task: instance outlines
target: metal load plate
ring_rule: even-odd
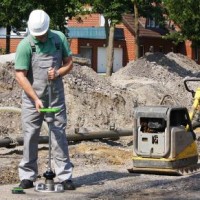
[[[64,188],[62,184],[46,184],[40,183],[36,185],[35,190],[35,191],[39,192],[50,193],[59,193],[64,192]]]
[[[199,173],[200,169],[200,163],[186,167],[174,169],[155,168],[138,168],[132,167],[134,168],[128,169],[129,174],[130,173],[135,173],[150,174],[167,175],[183,176],[192,174]]]

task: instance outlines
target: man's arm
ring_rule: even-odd
[[[70,55],[69,57],[65,57],[63,60],[63,64],[57,71],[57,73],[61,76],[65,76],[73,67],[73,63],[72,58]],[[51,80],[53,80],[57,78],[56,76],[56,72],[54,68],[51,68],[48,73],[48,78]]]
[[[67,57],[63,59],[63,65],[58,71],[58,72],[60,76],[65,76],[73,67],[73,63],[71,55],[70,57]]]
[[[21,87],[26,93],[35,103],[36,108],[39,113],[39,109],[43,107],[42,101],[39,99],[36,93],[32,87],[26,76],[27,75],[27,71],[25,70],[16,70],[15,73],[16,79],[18,83]]]

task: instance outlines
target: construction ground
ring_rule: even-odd
[[[170,53],[166,55],[159,53],[150,53],[135,61],[131,62],[126,66],[115,73],[110,77],[98,74],[88,67],[86,62],[78,58],[74,58],[74,69],[63,79],[65,88],[68,119],[67,134],[74,134],[76,130],[84,134],[96,133],[112,129],[121,130],[133,130],[133,112],[135,106],[146,105],[159,105],[164,95],[168,96],[163,103],[167,105],[180,105],[185,107],[190,111],[193,101],[191,93],[187,92],[182,81],[187,77],[199,77],[200,66],[193,61],[180,54]],[[25,194],[12,194],[11,189],[19,184],[18,171],[18,165],[22,157],[23,147],[18,145],[12,148],[0,147],[0,189],[1,193],[0,198],[2,200],[18,199],[29,200],[77,199],[113,199],[117,200],[126,199],[188,199],[200,199],[200,172],[195,173],[182,176],[173,176],[146,174],[135,174],[129,173],[127,169],[132,167],[133,136],[131,135],[123,137],[112,139],[107,138],[77,141],[69,141],[69,149],[71,161],[74,165],[73,180],[77,187],[76,191],[66,191],[63,193],[42,193],[36,192],[32,189],[25,190]],[[22,137],[20,116],[20,112],[15,112],[12,108],[21,109],[21,90],[16,83],[14,73],[14,54],[0,56],[0,108],[6,108],[8,109],[0,112],[0,141],[6,137],[15,138]],[[37,182],[44,182],[42,175],[47,170],[48,144],[40,144],[38,164],[41,177]],[[198,87],[198,83],[191,84],[194,90]],[[46,130],[42,130],[41,135],[47,135]],[[197,144],[199,139],[197,129]]]

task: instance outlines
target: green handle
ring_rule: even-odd
[[[56,113],[60,112],[61,109],[59,108],[41,108],[40,111],[42,113]]]
[[[12,193],[15,194],[25,194],[24,190],[22,189],[24,188],[19,187],[15,187],[12,189]]]

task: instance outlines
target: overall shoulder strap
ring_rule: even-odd
[[[59,36],[55,33],[53,37],[54,43],[57,50],[60,50],[60,44],[61,44]]]
[[[37,52],[36,51],[36,48],[31,36],[30,34],[28,37],[28,39],[31,46],[32,52],[33,53]]]

